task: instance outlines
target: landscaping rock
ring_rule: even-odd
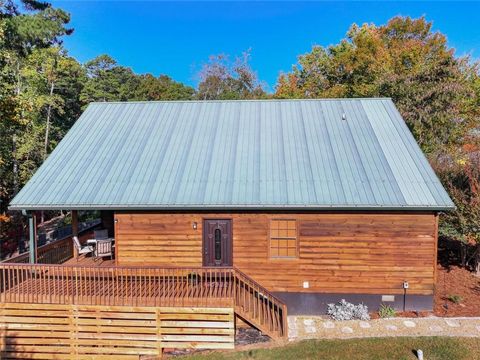
[[[342,333],[350,334],[353,333],[353,329],[349,327],[344,327],[341,329]]]
[[[335,324],[331,321],[325,321],[327,322],[323,322],[323,327],[327,329],[331,329],[335,328]]]
[[[412,328],[416,327],[416,323],[412,321],[408,320],[404,320],[406,321],[403,321],[403,323],[406,327],[411,328]]]
[[[316,327],[314,326],[306,326],[305,328],[305,332],[308,333],[313,334],[311,333],[316,333],[317,331]]]
[[[360,321],[359,324],[360,327],[364,329],[371,328],[371,326],[369,322],[365,321]]]
[[[439,332],[443,331],[443,328],[441,326],[437,325],[433,325],[429,327],[430,330],[434,332]]]
[[[305,319],[303,322],[305,326],[313,326],[315,323],[313,319]]]
[[[445,322],[448,326],[453,327],[460,327],[460,323],[457,321],[450,319],[445,319]]]
[[[386,325],[386,329],[389,331],[397,331],[398,329],[398,327],[394,325]]]

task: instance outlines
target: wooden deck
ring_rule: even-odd
[[[237,269],[229,267],[164,267],[135,267],[113,266],[108,263],[95,261],[93,266],[83,265],[94,259],[84,258],[82,266],[72,261],[75,265],[10,264],[6,263],[0,264],[0,303],[50,304],[69,305],[156,307],[234,308],[237,314],[257,327],[265,333],[275,338],[286,336],[286,320],[287,312],[286,305],[263,287]]]
[[[71,258],[64,262],[63,261],[63,265],[81,266],[96,267],[108,267],[115,266],[115,260],[107,257],[102,259],[95,258],[91,256],[81,256],[77,258]]]

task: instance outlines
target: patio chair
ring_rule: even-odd
[[[97,258],[101,258],[109,256],[111,260],[113,257],[113,250],[112,252],[113,245],[112,247],[113,241],[111,240],[98,240],[96,244],[95,253],[95,257]]]
[[[77,236],[74,236],[73,238],[73,242],[76,249],[77,249],[78,255],[85,255],[85,256],[90,253],[93,253],[94,251],[93,247],[88,245],[82,246]],[[77,256],[77,260],[78,262],[78,258]]]
[[[104,229],[100,230],[94,230],[94,238],[97,240],[101,240],[108,239],[108,231],[107,229]]]

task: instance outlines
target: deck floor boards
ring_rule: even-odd
[[[90,256],[81,256],[77,258],[71,258],[62,264],[65,265],[88,266],[94,266],[103,267],[114,266],[115,264],[115,260],[113,259],[106,258],[102,259],[98,259]]]

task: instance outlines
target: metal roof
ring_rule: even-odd
[[[11,209],[237,209],[374,209],[446,210],[454,206],[390,99],[323,99],[315,100],[199,101],[92,103],[44,163],[9,205]]]

